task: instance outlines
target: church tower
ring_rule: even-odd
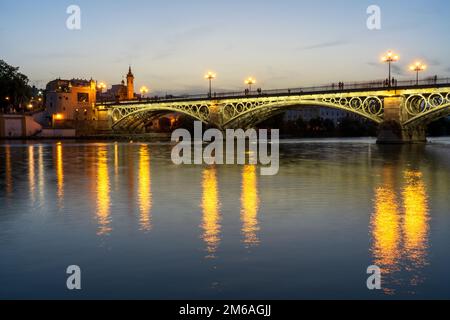
[[[129,71],[127,75],[127,96],[128,100],[130,100],[134,99],[135,95],[134,94],[134,76],[131,70],[131,65],[129,68]]]

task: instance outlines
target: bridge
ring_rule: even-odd
[[[353,113],[380,125],[379,143],[426,142],[426,128],[429,123],[450,115],[450,79],[434,79],[415,81],[398,81],[393,85],[380,81],[352,83],[341,85],[334,84],[325,86],[285,89],[281,90],[260,90],[253,92],[234,92],[214,93],[210,95],[196,95],[170,96],[163,98],[152,98],[133,101],[100,103],[96,107],[107,110],[114,131],[141,133],[149,122],[167,113],[182,113],[206,124],[223,130],[231,128],[250,128],[272,117],[290,110],[300,109],[305,106],[337,109]]]

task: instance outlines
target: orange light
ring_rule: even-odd
[[[212,80],[216,78],[216,74],[212,72],[208,72],[205,76],[205,79],[210,80]]]
[[[248,78],[245,82],[245,84],[250,85],[256,84],[256,80],[253,78],[252,77]]]
[[[386,55],[382,57],[382,61],[385,62],[396,62],[400,60],[400,59],[399,55],[395,54],[391,51],[388,51]]]
[[[63,119],[63,115],[61,114],[55,114],[54,116],[55,120],[62,120]]]
[[[148,93],[149,91],[149,90],[146,86],[142,86],[140,89],[141,94],[144,95]]]
[[[416,63],[410,66],[410,70],[413,71],[422,71],[426,70],[427,66],[424,64],[423,64],[419,61],[416,62]]]

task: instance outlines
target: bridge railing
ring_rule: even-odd
[[[425,88],[439,86],[450,86],[450,78],[438,78],[434,77],[420,80],[405,80],[399,81],[377,80],[368,82],[334,83],[326,85],[306,87],[281,89],[248,91],[226,92],[216,92],[211,95],[207,94],[168,95],[164,97],[153,97],[130,101],[124,101],[120,104],[129,104],[157,102],[167,102],[190,101],[216,99],[239,98],[270,96],[278,96],[301,95],[324,93],[332,93],[347,92],[367,90],[390,90],[414,88],[421,87]],[[117,104],[117,101],[99,101],[102,105]]]

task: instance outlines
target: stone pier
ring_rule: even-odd
[[[384,122],[380,124],[380,126],[377,143],[380,144],[394,144],[417,143],[426,143],[426,126],[417,126],[412,128],[401,125],[408,119],[408,115],[402,107],[404,103],[404,98],[397,96],[395,97],[386,97],[384,100]]]

